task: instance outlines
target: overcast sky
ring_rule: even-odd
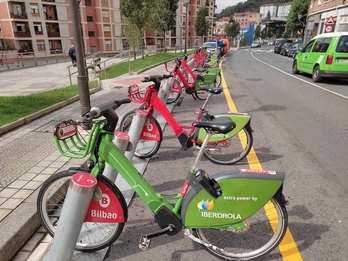
[[[226,8],[227,7],[235,5],[240,2],[245,2],[242,0],[216,0],[217,9],[215,11],[216,13],[220,13],[222,9]]]

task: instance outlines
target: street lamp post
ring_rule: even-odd
[[[190,2],[190,0],[183,0],[183,4],[185,7],[185,12],[186,10],[185,17],[185,35],[184,50],[185,56],[187,53],[187,46],[188,30],[188,13],[187,11],[188,5]]]

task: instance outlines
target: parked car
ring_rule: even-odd
[[[299,50],[302,46],[302,44],[300,43],[296,43],[292,45],[288,53],[288,57],[290,57],[295,58],[295,57],[299,51]]]
[[[274,49],[274,53],[280,53],[281,49],[281,48],[283,45],[283,44],[287,43],[291,43],[293,42],[292,40],[284,39],[280,39],[276,41]]]
[[[208,51],[212,53],[219,53],[218,45],[217,42],[205,42],[202,47],[202,48],[206,48],[207,50]]]
[[[292,46],[292,43],[286,42],[288,43],[284,43],[281,48],[280,55],[287,56],[288,56],[288,52],[289,52]]]
[[[293,62],[292,69],[293,74],[297,74],[301,72],[311,74],[314,82],[319,82],[324,78],[339,78],[348,79],[348,32],[336,32],[332,33],[327,33],[318,35],[308,42],[300,51],[296,56]]]
[[[260,48],[261,47],[261,43],[257,42],[253,42],[251,45],[251,48]]]
[[[268,42],[268,45],[275,45],[275,41],[271,40]]]

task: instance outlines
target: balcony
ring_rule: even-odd
[[[31,37],[31,33],[29,32],[14,32],[14,36],[20,38],[22,38],[27,37],[25,38]]]
[[[60,37],[60,32],[49,32],[47,33],[48,37]]]
[[[15,13],[11,12],[10,13],[11,18],[18,19],[28,19],[28,18],[27,14],[23,14],[17,15],[19,14],[13,14]]]

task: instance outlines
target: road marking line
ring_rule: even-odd
[[[287,75],[301,81],[309,84],[315,87],[330,93],[345,99],[348,99],[348,97],[336,92],[330,90],[313,83],[306,80],[305,80],[293,75],[281,70],[272,65],[262,61],[254,56],[252,52],[250,53],[253,58],[261,63],[265,64],[266,65]]]
[[[286,233],[282,241],[278,247],[284,261],[301,261],[303,260],[299,252],[296,244],[289,228],[288,228]],[[237,112],[237,109],[229,92],[228,87],[223,74],[222,69],[221,72],[221,76],[222,84],[225,96],[230,110]],[[253,147],[252,147],[247,157],[248,162],[250,169],[257,169],[261,170],[262,166]],[[243,137],[244,133],[242,135],[239,133],[240,140],[245,142],[245,139]],[[268,216],[272,216],[266,210]],[[220,70],[221,66],[220,64]]]

